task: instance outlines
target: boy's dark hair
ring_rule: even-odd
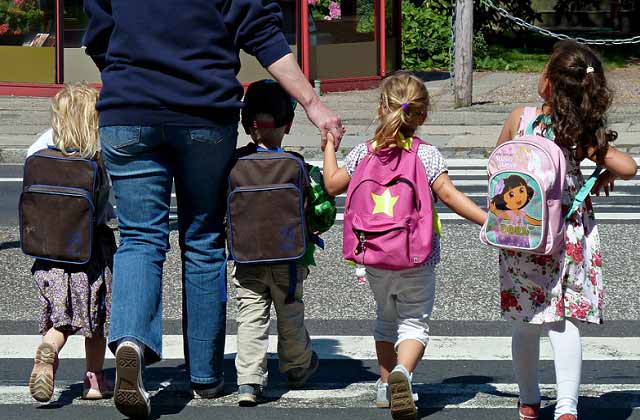
[[[603,67],[598,57],[590,48],[572,41],[563,41],[556,44],[548,64],[546,76],[551,86],[551,100],[556,144],[575,151],[577,159],[585,159],[589,148],[593,147],[597,162],[603,162],[609,146],[618,136],[617,132],[606,129],[607,119],[607,111],[611,104],[613,95],[611,90],[607,85]]]
[[[527,190],[527,200],[521,208],[523,208],[527,206],[533,197],[535,191],[527,183],[523,178],[517,175],[512,175],[504,179],[504,188],[502,192],[498,194],[493,197],[492,202],[495,204],[497,209],[502,210],[508,210],[506,203],[503,197],[508,191],[519,186],[524,186]]]
[[[275,128],[289,125],[294,119],[295,102],[278,83],[272,80],[266,79],[249,84],[243,100],[244,106],[241,112],[241,122],[247,133],[250,128]],[[256,120],[257,114],[265,114],[270,115],[273,119],[273,127],[260,127]]]

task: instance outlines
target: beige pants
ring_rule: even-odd
[[[311,361],[311,341],[304,324],[303,282],[309,272],[306,266],[298,266],[298,281],[294,303],[285,304],[289,283],[288,264],[276,265],[237,265],[234,278],[234,282],[237,292],[238,314],[237,351],[236,364],[238,385],[251,384],[267,385],[268,375],[266,358],[268,345],[268,335],[270,320],[270,307],[273,302],[277,316],[278,342],[278,353],[281,372],[285,373],[294,368],[307,368]]]

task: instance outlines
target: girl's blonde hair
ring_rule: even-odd
[[[375,132],[374,139],[376,150],[395,144],[402,137],[407,138],[413,136],[419,125],[423,123],[426,117],[430,102],[429,94],[422,80],[411,74],[404,72],[399,72],[387,78],[382,83],[379,110],[379,124]]]
[[[93,158],[99,150],[98,129],[98,115],[95,107],[99,94],[97,90],[84,83],[65,84],[52,100],[52,118],[53,140],[56,147],[66,154],[70,154],[76,151],[84,158]]]

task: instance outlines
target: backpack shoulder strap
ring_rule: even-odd
[[[534,135],[534,126],[537,116],[537,107],[525,107],[522,115],[520,124],[519,131],[524,130],[525,135]]]
[[[587,198],[603,168],[599,166],[597,166],[592,174],[585,182],[581,189],[577,193],[575,197],[571,207],[565,218],[566,221],[568,221],[578,208],[584,201]]]

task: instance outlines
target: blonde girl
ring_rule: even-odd
[[[565,233],[565,245],[557,254],[544,256],[505,251],[500,251],[501,308],[503,317],[513,322],[512,349],[514,371],[519,387],[519,419],[524,420],[539,419],[541,398],[538,381],[539,348],[540,336],[543,332],[549,336],[554,352],[557,387],[557,402],[555,410],[555,420],[576,420],[578,397],[582,364],[582,349],[579,327],[580,322],[602,324],[604,291],[601,248],[591,200],[588,196],[570,219]],[[636,175],[637,165],[630,156],[615,149],[611,144],[618,135],[606,127],[606,117],[612,98],[600,60],[589,48],[570,41],[557,44],[540,78],[538,90],[545,103],[539,108],[516,108],[506,121],[498,141],[498,145],[524,133],[529,125],[536,120],[536,134],[544,135],[563,149],[567,163],[566,181],[562,200],[563,210],[567,212],[584,182],[580,167],[581,161],[590,160],[605,168],[594,188],[595,194],[603,187],[608,195],[609,187],[616,178],[629,179]]]
[[[99,92],[85,84],[79,83],[65,86],[52,100],[52,134],[49,141],[46,134],[30,148],[30,154],[44,147],[54,147],[69,155],[73,154],[95,160],[100,166],[101,183],[105,188],[99,195],[101,201],[96,203],[96,227],[91,260],[86,264],[79,266],[36,259],[32,271],[40,296],[41,309],[40,330],[43,335],[42,343],[37,347],[34,365],[29,381],[30,392],[34,399],[43,402],[49,401],[53,393],[59,353],[70,335],[78,334],[85,337],[86,365],[83,388],[83,399],[100,399],[110,392],[111,385],[106,379],[102,370],[103,366],[109,322],[111,297],[111,274],[116,246],[113,233],[106,223],[112,209],[108,199],[108,176],[101,163],[98,148],[98,120],[95,107]]]
[[[366,274],[377,305],[377,317],[374,335],[381,378],[377,382],[376,406],[381,407],[390,407],[393,419],[414,419],[417,412],[411,389],[411,377],[423,355],[428,341],[428,320],[432,311],[435,295],[435,266],[440,260],[440,237],[435,232],[432,241],[432,252],[423,267],[394,271],[366,267]],[[429,106],[429,96],[423,82],[418,78],[408,73],[401,72],[385,79],[381,86],[380,102],[377,109],[379,123],[372,141],[374,153],[384,149],[397,147],[408,148],[417,129],[426,119]],[[440,200],[458,214],[480,226],[486,220],[486,213],[455,188],[448,175],[445,160],[436,147],[428,144],[421,144],[418,149],[418,155],[423,165],[433,192]],[[329,194],[338,195],[345,191],[356,168],[368,155],[367,143],[361,143],[347,155],[344,168],[338,168],[333,143],[329,142],[324,153],[324,181]]]

